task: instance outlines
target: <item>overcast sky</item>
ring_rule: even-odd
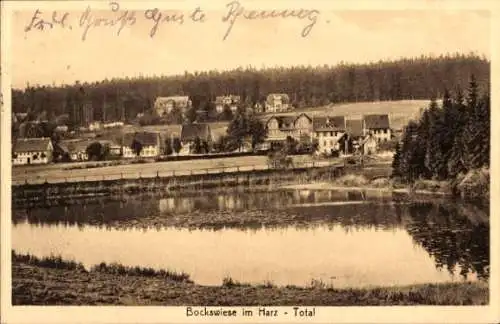
[[[258,21],[250,21],[239,17],[226,40],[222,40],[229,24],[220,19],[227,14],[224,5],[221,11],[206,11],[205,23],[194,23],[187,18],[183,25],[169,24],[160,25],[153,39],[148,36],[153,24],[144,18],[144,11],[137,11],[135,26],[123,28],[120,36],[116,36],[117,27],[109,28],[96,28],[89,30],[86,40],[82,41],[83,29],[78,26],[81,12],[70,12],[66,23],[72,25],[72,30],[57,27],[51,30],[24,32],[33,15],[33,10],[16,12],[12,19],[12,82],[14,87],[23,87],[27,84],[59,84],[126,76],[174,74],[215,69],[223,70],[250,65],[256,67],[335,64],[341,61],[357,63],[383,59],[458,52],[475,52],[490,59],[490,17],[487,12],[473,11],[322,11],[315,16],[317,20],[307,37],[301,37],[302,30],[312,20],[292,18],[284,19],[277,18]],[[93,10],[93,17],[116,17],[117,13]],[[52,13],[44,9],[41,16],[49,19]]]

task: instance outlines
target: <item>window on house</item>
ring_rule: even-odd
[[[327,141],[325,139],[324,144],[324,146],[327,146]]]

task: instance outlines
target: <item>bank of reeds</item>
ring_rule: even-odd
[[[188,280],[180,282],[162,279],[172,277],[165,272],[145,268],[100,264],[85,272],[65,269],[54,269],[54,263],[60,266],[74,263],[65,263],[55,256],[45,261],[29,256],[15,254],[12,265],[12,299],[14,305],[177,305],[223,305],[228,306],[247,305],[254,306],[273,305],[286,306],[290,305],[341,306],[379,306],[402,305],[487,305],[489,301],[489,290],[487,282],[460,282],[388,287],[336,288],[319,280],[313,280],[308,287],[299,287],[294,285],[276,286],[272,283],[254,284],[241,283],[229,277],[225,277],[221,286],[205,286],[189,283]],[[186,276],[180,276],[178,280],[185,280]]]
[[[56,256],[52,255],[47,257],[39,258],[35,256],[28,254],[17,254],[14,250],[11,253],[12,262],[16,262],[28,264],[35,266],[46,268],[70,270],[86,271],[82,263],[77,262],[72,260],[65,260],[60,256]]]
[[[39,258],[29,254],[18,254],[14,251],[12,251],[12,263],[17,262],[31,265],[43,268],[61,269],[68,270],[74,270],[92,273],[104,273],[119,276],[136,276],[152,278],[162,278],[178,282],[193,283],[190,277],[187,273],[161,269],[157,270],[149,267],[142,267],[136,266],[132,267],[123,265],[118,263],[114,263],[106,264],[105,262],[92,266],[89,271],[86,270],[83,264],[72,260],[66,260],[59,256],[52,255],[48,257]]]
[[[193,283],[193,282],[190,278],[189,274],[182,272],[178,272],[167,270],[162,269],[158,270],[148,267],[142,267],[136,266],[132,267],[123,265],[118,263],[113,263],[107,264],[104,262],[100,263],[91,267],[90,271],[122,276],[137,276],[168,279],[174,281],[180,282]]]

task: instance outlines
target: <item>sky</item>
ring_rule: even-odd
[[[115,35],[119,27],[97,27],[89,29],[86,39],[82,41],[83,29],[79,25],[82,11],[69,11],[66,21],[66,29],[57,26],[52,29],[24,31],[34,14],[34,9],[13,12],[12,20],[11,61],[13,88],[23,88],[28,84],[63,84],[126,77],[175,74],[216,69],[223,70],[249,66],[258,67],[336,64],[342,61],[356,63],[425,55],[435,55],[458,52],[466,53],[473,52],[490,58],[490,17],[487,11],[474,11],[414,10],[410,11],[323,11],[309,15],[317,20],[306,37],[301,36],[302,29],[313,21],[306,18],[272,18],[256,20],[248,20],[241,16],[237,18],[227,39],[222,40],[230,23],[221,21],[230,8],[222,6],[220,10],[205,11],[205,22],[191,22],[188,16],[192,10],[179,10],[178,14],[185,13],[184,24],[168,23],[160,24],[154,37],[149,36],[154,21],[145,19],[144,9],[136,12],[136,23],[132,26],[123,28],[119,36]],[[125,8],[123,3],[118,12],[91,10],[91,16],[111,19],[122,14]],[[52,12],[46,7],[39,16],[50,20]],[[62,17],[63,11],[58,11],[58,18]],[[172,12],[159,11],[164,15]]]

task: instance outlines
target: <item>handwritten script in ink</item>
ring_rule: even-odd
[[[238,0],[228,2],[222,10],[223,14],[219,17],[208,16],[202,8],[198,7],[190,11],[170,10],[162,10],[158,8],[149,8],[143,11],[133,11],[125,9],[117,2],[109,2],[109,10],[95,10],[88,6],[83,12],[77,13],[35,10],[26,24],[24,29],[26,33],[37,31],[48,31],[56,29],[71,30],[79,29],[82,41],[85,41],[94,30],[110,29],[118,36],[126,28],[133,28],[137,25],[144,24],[148,25],[149,37],[154,38],[165,25],[175,25],[179,26],[189,23],[202,24],[209,20],[214,19],[225,25],[225,32],[222,39],[227,40],[237,23],[244,20],[255,21],[278,19],[295,19],[304,23],[300,33],[301,37],[307,37],[318,21],[320,11],[315,9],[296,9],[262,10],[247,9]]]

